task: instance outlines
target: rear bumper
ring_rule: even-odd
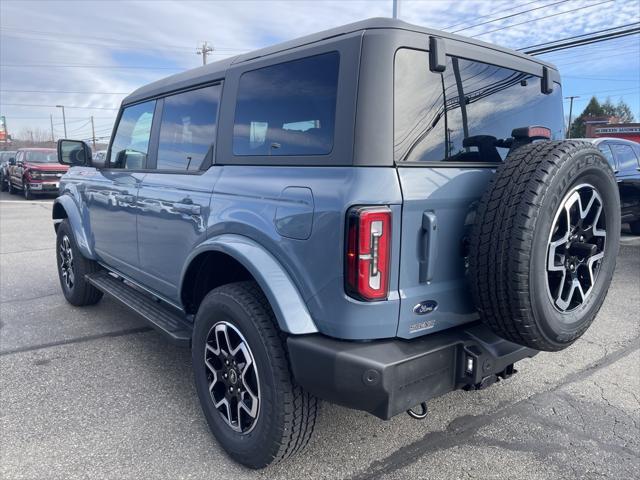
[[[514,372],[513,365],[516,361],[533,356],[539,352],[501,339],[479,322],[469,324],[428,335],[411,341],[396,339],[362,342],[336,340],[319,334],[289,337],[287,341],[294,375],[298,383],[309,392],[325,400],[351,408],[366,411],[382,419],[388,419],[422,402],[460,388],[475,389],[487,387],[500,378],[506,378]]]

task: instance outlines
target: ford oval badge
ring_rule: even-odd
[[[431,313],[436,310],[438,305],[436,301],[432,300],[428,300],[422,302],[418,304],[413,308],[413,312],[418,315],[423,315]]]

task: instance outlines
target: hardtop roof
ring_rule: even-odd
[[[521,58],[546,66],[555,70],[555,66],[536,58],[511,49],[463,36],[410,24],[399,20],[388,18],[371,18],[298,38],[243,54],[231,57],[179,73],[138,88],[123,100],[123,105],[133,103],[172,91],[210,82],[224,77],[227,69],[233,65],[336,37],[360,31],[375,29],[397,29],[426,34],[480,46],[496,51]]]

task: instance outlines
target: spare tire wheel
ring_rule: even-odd
[[[471,239],[469,263],[469,278],[473,297],[482,320],[503,338],[538,350],[557,351],[568,347],[587,330],[603,303],[614,272],[620,237],[620,208],[618,191],[613,172],[604,157],[592,144],[581,141],[546,141],[529,144],[513,150],[498,168],[478,206]]]

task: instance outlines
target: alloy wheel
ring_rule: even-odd
[[[593,290],[604,257],[606,240],[606,222],[601,195],[593,185],[584,183],[572,188],[563,199],[555,216],[548,242],[547,259],[547,284],[549,296],[555,308],[562,313],[568,313],[583,305]]]
[[[64,235],[60,243],[59,250],[60,260],[60,269],[63,280],[68,290],[72,289],[75,283],[75,279],[73,259],[73,253],[70,240],[68,236]]]
[[[211,328],[207,336],[204,358],[210,395],[214,405],[227,425],[234,431],[244,434],[248,433],[254,428],[258,417],[260,405],[260,392],[258,378],[258,373],[253,355],[249,346],[245,339],[238,329],[229,322],[220,321]]]

